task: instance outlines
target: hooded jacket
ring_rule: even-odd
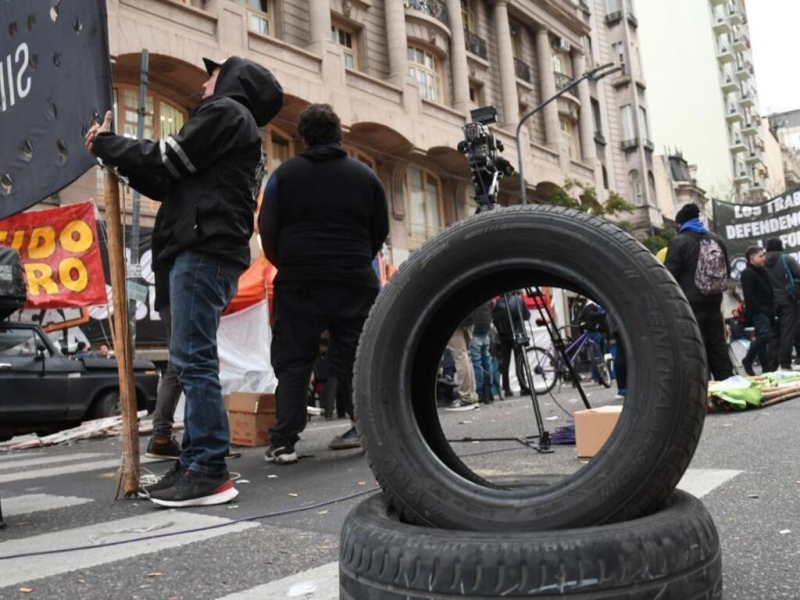
[[[378,280],[371,261],[381,248],[388,234],[388,209],[383,187],[377,176],[363,163],[348,156],[339,144],[313,146],[281,165],[271,176],[267,184],[259,218],[259,230],[265,255],[277,268],[276,283],[286,282],[325,281],[372,288],[378,288]]]
[[[221,65],[213,95],[203,100],[179,132],[157,141],[131,139],[109,133],[97,135],[94,152],[107,164],[116,166],[132,187],[152,199],[161,201],[152,238],[154,270],[168,268],[182,251],[193,250],[228,259],[247,267],[250,261],[249,242],[252,235],[259,172],[263,169],[262,139],[258,128],[267,124],[282,108],[283,90],[269,70],[247,59],[232,56]]]
[[[791,304],[792,302],[788,296],[787,287],[789,284],[789,279],[786,272],[787,268],[792,274],[796,286],[800,286],[800,266],[795,258],[791,256],[784,255],[782,251],[771,251],[766,253],[766,258],[764,267],[770,275],[772,286],[775,304]],[[783,261],[785,256],[785,267]]]
[[[722,294],[705,295],[700,292],[694,282],[695,274],[700,254],[700,240],[707,237],[716,240],[722,249],[729,272],[730,270],[730,262],[725,244],[719,236],[707,230],[698,219],[693,219],[683,224],[679,233],[670,241],[664,265],[670,272],[678,283],[687,299],[692,306],[700,308],[717,308],[721,306]]]

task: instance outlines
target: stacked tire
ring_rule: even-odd
[[[707,374],[704,349],[691,309],[673,278],[640,243],[611,224],[568,209],[548,206],[522,206],[483,213],[449,228],[406,261],[381,294],[364,328],[356,362],[354,389],[357,421],[370,466],[383,491],[358,505],[344,521],[340,549],[340,598],[367,599],[538,597],[720,599],[722,586],[719,540],[711,517],[697,499],[675,489],[695,452],[704,420]],[[617,427],[599,453],[583,469],[546,485],[500,485],[474,473],[450,447],[438,418],[434,383],[441,353],[454,329],[475,306],[501,293],[530,286],[552,286],[574,291],[597,301],[612,315],[621,315],[618,334],[626,347],[629,369],[628,393]]]

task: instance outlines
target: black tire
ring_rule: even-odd
[[[357,355],[354,385],[358,426],[373,474],[407,521],[446,528],[495,531],[557,529],[633,519],[653,510],[667,499],[687,468],[699,439],[704,421],[707,374],[705,353],[693,313],[675,280],[647,249],[616,226],[573,210],[549,206],[519,206],[479,214],[446,230],[405,262],[380,295],[364,327]],[[478,304],[502,292],[539,284],[571,289],[602,304],[611,315],[619,315],[620,335],[630,357],[628,393],[619,422],[607,443],[587,466],[546,486],[510,487],[487,481],[465,465],[447,441],[438,418],[435,394],[436,371],[443,348],[458,323]]]
[[[89,412],[89,419],[99,419],[121,415],[120,396],[118,391],[107,392],[97,398],[93,403]]]
[[[711,600],[722,598],[722,576],[719,538],[712,519],[700,501],[685,492],[675,491],[663,509],[652,515],[631,521],[604,526],[536,533],[514,532],[493,533],[444,530],[401,523],[382,494],[368,498],[351,511],[344,521],[341,536],[339,570],[340,598],[347,600],[407,600],[464,597],[476,599],[532,597],[546,599],[564,598],[632,600],[637,599]]]
[[[556,367],[556,360],[550,352],[542,348],[534,346],[531,346],[525,349],[525,356],[529,364],[531,375],[533,379],[533,388],[536,394],[544,394],[550,392],[556,385],[558,378],[558,373]],[[517,366],[517,373],[524,373],[523,368],[521,364]]]

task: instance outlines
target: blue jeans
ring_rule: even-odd
[[[492,359],[490,352],[490,344],[489,333],[485,334],[474,334],[470,342],[469,347],[470,356],[475,376],[477,394],[480,399],[485,399],[488,394],[490,400],[493,393],[491,390],[492,386],[492,376],[493,372]]]
[[[222,312],[236,293],[238,286],[238,278],[244,269],[241,265],[212,255],[191,251],[180,253],[171,268],[169,277],[171,324],[170,357],[186,397],[184,419],[185,428],[180,461],[184,468],[210,476],[217,476],[226,472],[225,457],[229,450],[229,430],[219,377],[219,362],[217,350],[217,332]]]

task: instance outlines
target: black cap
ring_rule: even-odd
[[[209,76],[213,74],[214,70],[222,66],[222,63],[215,62],[214,60],[205,57],[201,60],[203,60],[207,72]]]
[[[679,225],[683,224],[690,220],[699,218],[700,214],[699,208],[695,203],[690,203],[683,206],[678,212],[675,218],[675,222]]]

